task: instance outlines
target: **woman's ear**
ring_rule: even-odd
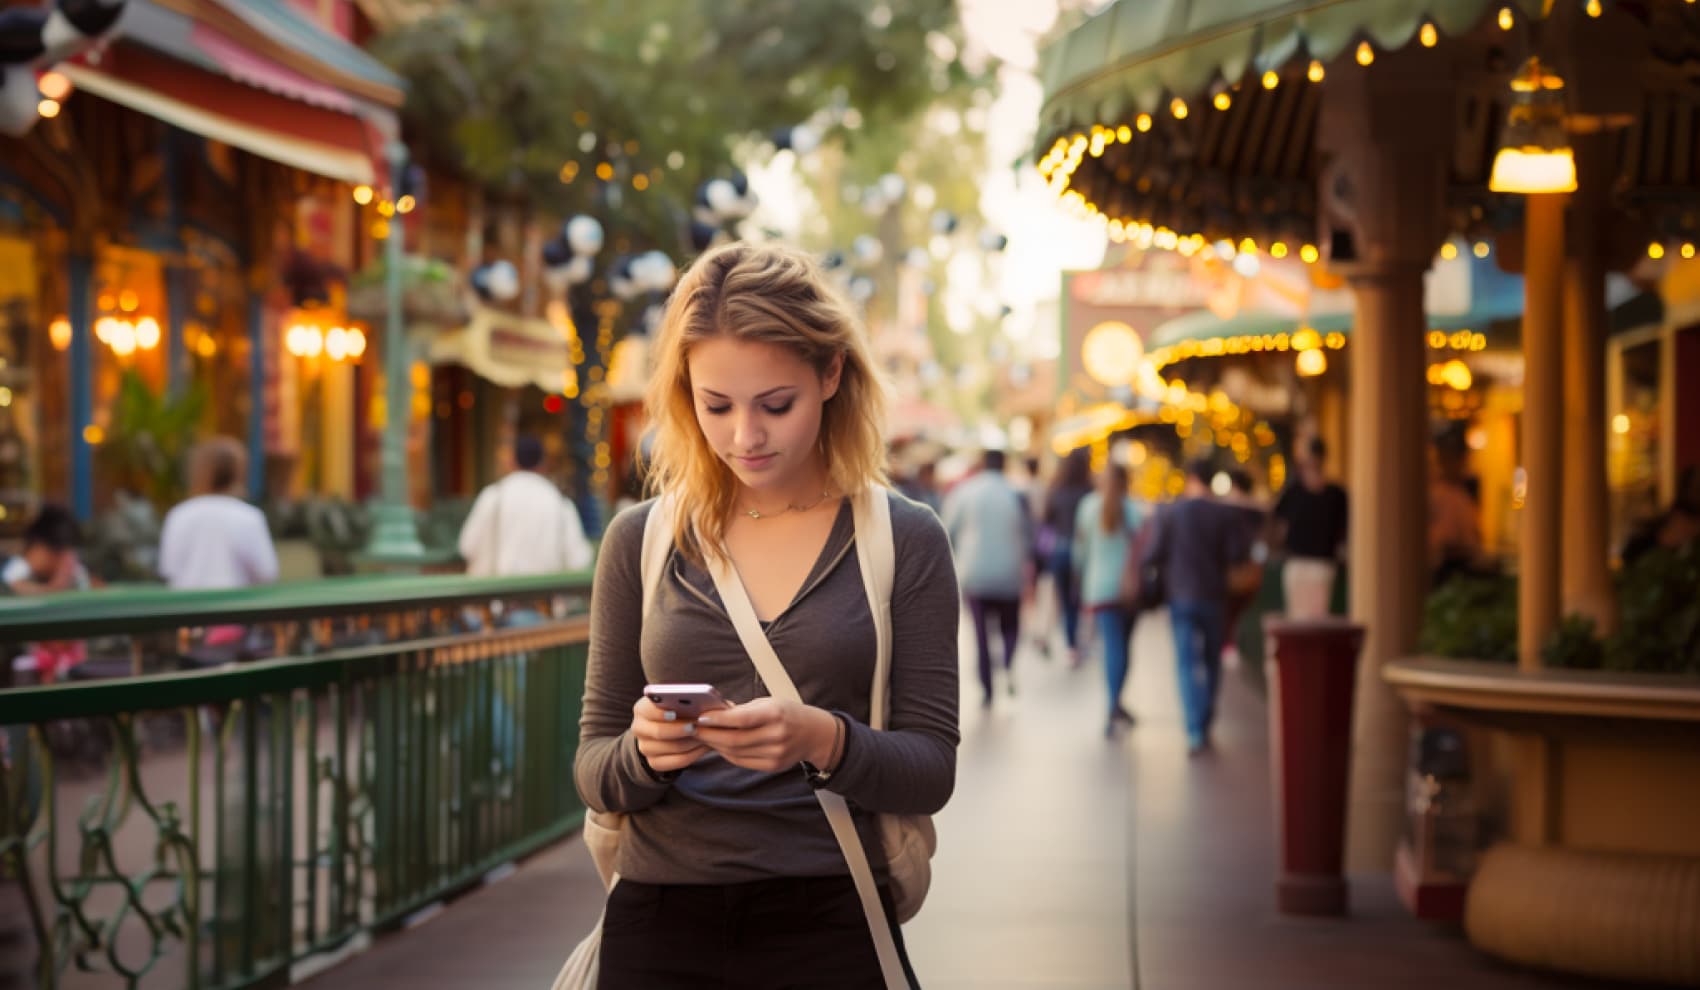
[[[823,401],[832,399],[837,391],[840,383],[845,359],[845,354],[841,351],[835,355],[821,377],[823,396]]]

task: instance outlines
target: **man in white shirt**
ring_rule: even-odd
[[[191,455],[189,472],[192,497],[172,508],[164,520],[160,541],[159,572],[173,589],[215,589],[243,587],[274,582],[278,576],[278,564],[265,514],[239,497],[248,455],[239,442],[229,437],[216,437],[198,444]]]
[[[478,496],[460,534],[457,544],[470,576],[505,576],[539,574],[586,569],[592,564],[593,553],[575,506],[546,478],[537,472],[544,456],[541,442],[532,435],[517,436],[513,453],[515,469],[504,478],[486,487]]]

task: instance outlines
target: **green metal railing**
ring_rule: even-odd
[[[156,591],[60,599],[22,610],[0,602],[0,642],[203,628],[239,622],[293,624],[319,653],[195,671],[0,691],[0,927],[23,927],[26,938],[0,939],[0,986],[22,974],[22,985],[226,988],[282,984],[296,963],[388,926],[476,881],[488,871],[576,829],[584,814],[570,780],[585,665],[584,575],[529,579],[369,578],[249,591],[183,595]],[[365,622],[390,638],[380,645],[324,650],[332,623]],[[491,601],[528,623],[491,624]],[[28,959],[9,958],[6,944],[31,946]]]

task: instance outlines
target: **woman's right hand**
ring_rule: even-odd
[[[634,704],[631,731],[637,742],[639,751],[654,772],[664,773],[685,769],[709,752],[709,748],[695,736],[694,722],[678,720],[675,713],[664,710],[644,696]]]

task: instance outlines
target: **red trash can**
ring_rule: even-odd
[[[1335,618],[1295,620],[1275,615],[1265,617],[1270,691],[1270,726],[1280,870],[1276,887],[1278,907],[1282,913],[1304,915],[1341,915],[1346,912],[1347,892],[1342,870],[1346,803],[1356,671],[1365,631],[1363,626]]]

